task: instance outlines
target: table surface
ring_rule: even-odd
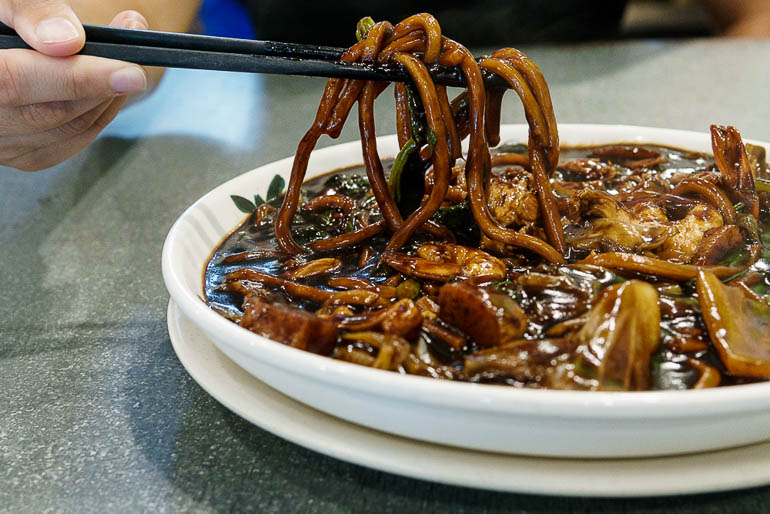
[[[166,323],[167,295],[160,272],[160,249],[170,225],[189,204],[215,186],[254,167],[291,155],[315,112],[324,81],[317,79],[171,70],[154,96],[124,111],[108,130],[78,157],[51,170],[30,174],[0,168],[0,363],[0,511],[84,510],[219,511],[303,512],[394,511],[493,512],[571,511],[602,512],[767,512],[770,487],[695,496],[642,499],[583,499],[494,493],[413,480],[338,461],[279,439],[234,415],[199,388],[180,365],[170,344]],[[630,124],[707,131],[710,123],[733,124],[748,138],[770,141],[770,66],[770,41],[695,40],[679,42],[639,41],[523,49],[539,64],[549,81],[559,122]],[[381,134],[394,132],[392,95],[383,95],[376,114]],[[512,95],[505,108],[503,122],[522,123],[522,111]],[[357,139],[356,124],[351,121],[339,141]],[[335,143],[325,138],[319,147]]]

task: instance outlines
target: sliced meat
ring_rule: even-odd
[[[705,233],[696,253],[692,260],[692,264],[699,265],[711,265],[716,264],[727,255],[730,251],[743,245],[743,238],[737,226],[733,225],[729,225],[710,229]]]
[[[630,222],[635,221],[628,209],[619,202],[610,194],[602,191],[598,191],[590,189],[586,189],[575,194],[570,199],[569,206],[570,217],[576,220],[594,218],[607,218],[624,222]]]
[[[638,252],[652,250],[664,244],[674,231],[659,219],[667,220],[661,208],[651,202],[634,206],[634,212],[607,193],[598,191],[585,190],[573,196],[570,202],[570,214],[573,219],[586,221],[577,228],[568,231],[568,242],[574,247],[581,250],[596,250],[601,252],[626,250]],[[644,220],[636,217],[637,212]]]
[[[585,227],[569,232],[565,231],[568,243],[575,248],[581,250],[595,250],[600,252],[625,250],[636,252],[651,250],[661,246],[671,234],[670,228],[664,225],[655,223],[631,223],[605,218],[590,220]]]
[[[524,170],[515,170],[511,169],[502,175],[492,177],[487,188],[488,205],[495,218],[502,226],[519,228],[534,224],[540,216],[540,208],[538,199],[534,191],[534,180],[531,174]]]
[[[439,318],[461,331],[481,346],[498,346],[516,340],[525,333],[527,322],[526,316],[514,299],[507,295],[490,291],[464,282],[458,282],[443,285],[439,292]]]
[[[668,221],[668,218],[666,214],[665,207],[661,205],[663,199],[655,198],[648,201],[639,202],[632,205],[627,206],[630,213],[637,221],[644,223],[664,223]]]
[[[692,208],[686,217],[673,223],[675,233],[664,242],[658,253],[659,258],[678,263],[690,263],[700,245],[705,233],[712,228],[723,226],[723,218],[719,211],[707,204],[699,204]]]
[[[270,303],[255,295],[250,295],[244,301],[244,315],[241,322],[241,326],[260,335],[296,348],[323,355],[329,355],[334,348],[337,338],[337,328],[334,322],[322,319],[313,314],[297,308],[277,303]]]

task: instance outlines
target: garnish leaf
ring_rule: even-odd
[[[254,196],[254,202],[257,207],[265,203],[265,200],[258,194]]]
[[[246,198],[236,195],[231,195],[231,198],[237,208],[242,212],[250,214],[256,210],[256,205]]]
[[[267,200],[269,201],[279,196],[283,190],[285,185],[285,180],[280,175],[276,174],[272,180],[268,188],[267,195]]]

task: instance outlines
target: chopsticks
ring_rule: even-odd
[[[85,25],[86,43],[80,54],[121,60],[147,66],[290,75],[295,75],[403,82],[411,79],[399,65],[389,64],[346,63],[339,60],[346,49],[325,46],[241,39]],[[430,64],[429,69],[435,83],[450,86],[464,86],[462,75],[458,69]],[[0,49],[29,48],[13,29],[0,23]],[[508,87],[498,76],[485,73],[484,79],[488,87]]]

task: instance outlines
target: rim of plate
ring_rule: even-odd
[[[701,417],[711,415],[764,410],[770,407],[770,382],[700,390],[667,391],[616,392],[530,389],[498,385],[447,381],[368,368],[299,350],[271,340],[240,327],[212,311],[202,299],[202,289],[194,291],[186,285],[183,271],[176,264],[184,248],[180,240],[180,234],[193,214],[203,206],[218,198],[236,182],[276,166],[285,166],[290,169],[293,157],[269,163],[230,179],[202,196],[183,212],[168,232],[162,251],[162,273],[167,288],[172,298],[189,319],[206,332],[219,334],[221,338],[253,358],[306,378],[345,388],[356,389],[375,396],[403,398],[412,402],[465,410],[578,418],[596,417],[637,419],[655,417]],[[570,144],[645,142],[685,148],[703,145],[703,138],[711,136],[699,132],[624,125],[559,124],[560,136]],[[326,147],[313,152],[317,157],[360,151],[360,142],[355,141]],[[526,125],[502,125],[501,132],[503,138],[526,133]],[[393,140],[395,135],[377,137],[378,145],[383,146]],[[202,288],[203,268],[193,282]],[[770,143],[746,139],[745,141],[770,147]],[[235,226],[218,235],[221,241]]]

